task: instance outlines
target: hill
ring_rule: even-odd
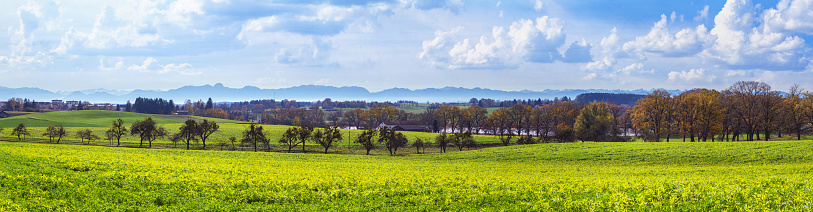
[[[504,147],[440,154],[407,155],[398,157],[353,155],[211,151],[194,151],[43,144],[20,142],[0,142],[0,200],[0,210],[93,211],[142,211],[146,210],[223,211],[240,210],[263,211],[383,210],[390,211],[495,211],[499,210],[522,211],[660,211],[803,211],[809,209],[813,195],[811,141],[772,141],[768,142],[706,143],[586,143],[544,144]]]
[[[159,124],[174,124],[184,122],[187,118],[202,119],[202,117],[175,115],[162,115],[146,114],[116,111],[94,110],[84,110],[80,111],[63,111],[55,112],[35,113],[0,119],[0,127],[11,128],[16,127],[19,123],[23,123],[28,127],[40,127],[57,126],[61,125],[65,127],[109,127],[114,120],[121,118],[128,126],[136,121],[144,120],[148,117],[152,117]],[[205,118],[216,121],[220,123],[237,123],[236,121],[223,119]]]

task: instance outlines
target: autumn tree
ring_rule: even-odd
[[[325,149],[324,153],[327,154],[329,148],[333,146],[333,144],[341,140],[342,136],[340,130],[336,127],[331,127],[321,130],[315,130],[313,134],[313,139]]]
[[[137,121],[131,125],[130,132],[131,135],[135,135],[139,136],[140,140],[140,147],[143,146],[143,142],[146,140],[149,144],[149,147],[151,147],[151,142],[159,138],[167,136],[168,132],[162,127],[156,126],[156,123],[150,116],[143,121]]]
[[[511,126],[510,121],[507,115],[508,114],[508,110],[504,108],[500,108],[492,112],[492,114],[488,117],[487,121],[487,125],[491,128],[494,134],[498,136],[504,146],[508,146],[514,134],[511,131]]]
[[[710,138],[714,141],[714,135],[718,134],[722,132],[722,123],[725,118],[725,112],[719,99],[720,93],[714,90],[708,90],[704,89],[697,92],[698,102],[696,110],[698,114],[697,119],[696,118],[699,139],[705,142]]]
[[[730,98],[731,104],[732,115],[734,115],[747,135],[747,140],[753,141],[756,134],[764,117],[760,117],[764,110],[770,110],[773,108],[765,109],[761,107],[771,98],[764,98],[767,94],[772,92],[770,86],[762,82],[748,81],[739,81],[733,85],[727,90],[731,94]],[[766,103],[770,105],[774,103]]]
[[[576,122],[574,128],[576,134],[576,138],[585,141],[585,140],[592,141],[611,141],[617,135],[618,131],[614,126],[614,117],[610,109],[609,103],[603,102],[592,102],[580,111],[580,115],[576,118]]]
[[[123,123],[123,120],[120,118],[114,121],[113,122],[111,128],[109,128],[106,132],[111,138],[115,138],[117,141],[117,145],[115,146],[120,146],[120,141],[121,137],[127,133],[127,130]]]
[[[673,102],[670,94],[664,90],[656,90],[649,94],[645,98],[638,100],[636,105],[633,109],[633,124],[636,129],[638,129],[642,136],[646,141],[655,142],[659,141],[661,137],[668,136],[668,131],[670,128],[670,111],[673,107],[671,105]]]
[[[690,138],[690,142],[694,142],[696,136],[700,130],[699,122],[695,121],[700,118],[700,105],[701,103],[699,91],[693,91],[695,90],[682,93],[674,98],[676,103],[677,103],[675,115],[676,115],[676,124],[680,135],[682,135],[684,142],[687,136]]]
[[[23,123],[21,123],[16,127],[14,128],[11,134],[12,136],[16,136],[18,139],[18,141],[20,141],[24,140],[26,135],[31,135],[28,129]]]
[[[783,101],[782,106],[782,119],[786,121],[787,129],[791,132],[795,132],[797,136],[797,140],[801,140],[801,134],[803,130],[806,120],[804,103],[802,99],[802,90],[798,84],[794,84],[790,89],[786,97]]]
[[[521,134],[528,124],[532,113],[532,109],[530,106],[519,104],[517,104],[512,106],[508,109],[506,114],[508,121],[508,134],[511,135],[516,131],[517,135],[521,135]]]
[[[357,138],[355,142],[361,144],[366,150],[366,154],[369,155],[370,150],[372,150],[375,146],[373,139],[376,135],[377,131],[371,130],[364,130]]]
[[[771,134],[780,128],[779,125],[782,117],[781,114],[781,107],[783,102],[783,98],[778,92],[774,91],[770,91],[770,87],[768,87],[768,92],[761,94],[759,99],[761,112],[759,113],[761,121],[760,122],[760,127],[764,133],[764,138],[766,142],[771,138]]]

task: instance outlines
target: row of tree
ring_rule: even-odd
[[[813,122],[813,93],[805,92],[797,85],[792,86],[789,91],[785,94],[772,90],[770,85],[761,82],[741,81],[722,91],[703,89],[696,89],[676,95],[672,95],[665,91],[655,91],[639,101],[632,111],[631,115],[634,126],[641,137],[648,141],[658,141],[664,138],[668,141],[673,136],[680,136],[691,141],[699,140],[703,141],[712,140],[760,140],[760,135],[765,140],[770,139],[772,135],[795,134],[797,139],[801,139],[801,135],[807,131]]]
[[[133,136],[138,136],[140,140],[139,146],[142,147],[146,140],[150,148],[152,145],[152,141],[162,138],[167,137],[177,146],[177,142],[182,142],[186,144],[188,149],[190,149],[190,143],[196,141],[202,141],[204,150],[206,147],[206,140],[213,134],[219,130],[219,125],[215,122],[211,122],[205,119],[201,122],[196,122],[195,120],[189,119],[179,128],[179,132],[170,135],[166,129],[157,125],[155,121],[150,116],[142,121],[137,121],[130,126],[129,132],[122,119],[114,120],[109,129],[105,132],[107,140],[113,141],[117,142],[116,146],[121,146],[120,140],[123,136],[129,134]],[[49,126],[42,135],[49,138],[49,142],[53,142],[56,137],[56,143],[60,142],[62,138],[68,134],[63,126]],[[27,127],[21,122],[11,133],[12,136],[16,136],[19,142],[25,140],[25,136],[30,136],[31,134]],[[88,129],[84,129],[76,132],[76,138],[80,138],[82,142],[97,140],[101,138],[94,134],[92,130]],[[0,127],[0,133],[4,130]]]

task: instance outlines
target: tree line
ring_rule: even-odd
[[[669,141],[671,136],[678,136],[691,141],[710,141],[768,140],[775,135],[779,137],[790,134],[795,134],[796,139],[801,140],[802,134],[806,133],[813,122],[813,93],[803,91],[798,85],[793,85],[785,95],[778,91],[772,90],[771,86],[762,82],[742,81],[734,84],[726,90],[719,91],[706,89],[695,89],[676,95],[672,95],[665,91],[656,91],[638,101],[631,115],[634,126],[640,136],[648,141],[659,141],[663,139]]]

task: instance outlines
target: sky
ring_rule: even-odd
[[[221,83],[227,87],[283,88],[301,85],[356,86],[378,91],[395,87],[414,89],[447,87],[484,88],[503,90],[588,89],[681,89],[702,88],[725,89],[737,81],[759,81],[772,85],[774,90],[787,90],[793,83],[813,91],[813,68],[811,47],[813,28],[813,0],[750,1],[746,0],[711,1],[591,0],[528,0],[506,1],[426,0],[142,0],[23,1],[5,0],[0,3],[0,28],[8,30],[0,33],[0,87],[36,87],[54,91],[71,91],[93,89],[134,90],[166,90],[184,86]]]

